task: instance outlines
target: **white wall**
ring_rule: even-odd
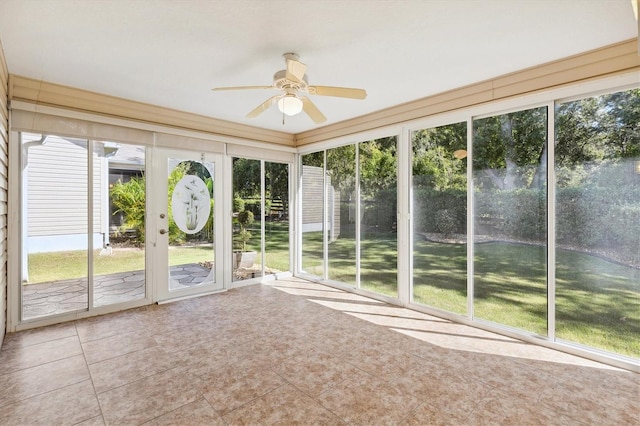
[[[8,100],[7,96],[8,80],[8,72],[4,56],[4,52],[0,41],[0,347],[6,330],[7,284],[7,211],[8,171],[7,167],[8,161]]]

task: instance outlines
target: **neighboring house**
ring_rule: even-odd
[[[28,254],[61,251],[85,250],[88,245],[88,167],[88,140],[57,136],[33,134],[24,136],[26,141],[23,145],[23,182],[22,195],[23,210],[29,212],[27,220],[22,223],[22,233],[27,236],[22,247],[22,265],[24,278],[28,276]],[[132,175],[139,175],[144,168],[144,148],[129,145],[124,149],[112,142],[93,142],[92,164],[93,188],[93,218],[92,222],[93,248],[98,249],[108,244],[112,213],[110,208],[109,195],[110,184],[117,179],[129,180]]]
[[[302,232],[321,232],[323,229],[322,225],[323,207],[323,190],[324,184],[322,167],[302,165],[302,185],[303,203],[305,207],[302,211]],[[340,236],[340,192],[336,191],[331,184],[331,176],[326,176],[327,182],[330,189],[327,195],[327,201],[329,204],[327,211],[333,213],[328,215],[326,222],[326,226],[330,237],[330,241],[334,241]]]

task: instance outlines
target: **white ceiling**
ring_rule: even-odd
[[[311,98],[327,117],[326,125],[497,76],[638,36],[631,0],[233,0],[0,0],[0,36],[10,73],[250,125],[293,133],[318,127],[304,114],[287,118],[285,126],[275,106],[255,119],[246,119],[244,115],[276,92],[265,90],[233,92],[214,92],[209,89],[219,86],[270,85],[273,73],[284,68],[283,52],[296,52],[307,66],[310,84],[365,88],[369,94],[365,101],[315,96]]]

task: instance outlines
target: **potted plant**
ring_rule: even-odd
[[[251,232],[247,229],[249,225],[253,224],[255,220],[253,213],[251,211],[242,209],[244,210],[237,212],[236,218],[240,228],[240,230],[237,236],[237,240],[240,244],[239,245],[238,250],[234,251],[234,269],[241,268],[248,268],[252,267],[258,252],[252,251],[247,251],[247,245],[252,237]]]

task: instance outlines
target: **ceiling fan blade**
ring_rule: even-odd
[[[324,123],[327,119],[311,100],[306,97],[300,97],[303,103],[303,109],[306,114],[317,124]]]
[[[296,60],[287,58],[286,61],[286,78],[293,81],[298,83],[302,82],[307,68],[305,64],[300,62]]]
[[[348,98],[359,99],[365,99],[367,95],[366,91],[362,89],[340,87],[322,86],[307,86],[307,93],[311,94],[323,96],[327,96]]]
[[[265,111],[273,105],[273,104],[282,96],[278,95],[272,97],[268,99],[253,110],[247,114],[246,118],[254,118],[256,117]]]
[[[235,87],[217,87],[210,90],[215,91],[219,91],[238,90],[244,90],[265,89],[276,89],[272,86],[239,86]]]

